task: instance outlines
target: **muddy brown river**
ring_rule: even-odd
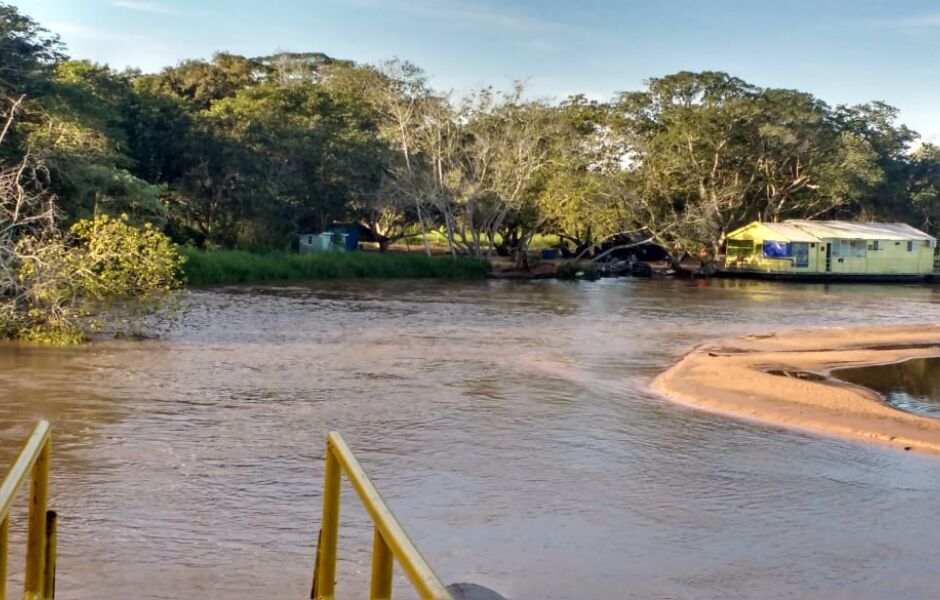
[[[652,378],[702,339],[793,326],[937,321],[940,316],[940,287],[625,280],[584,283],[540,282],[366,282],[233,288],[189,293],[181,324],[160,341],[97,343],[75,349],[0,346],[0,455],[6,464],[37,417],[54,423],[53,505],[61,512],[57,596],[68,599],[305,598],[309,593],[319,519],[324,437],[329,430],[341,431],[418,545],[445,582],[470,581],[494,588],[512,599],[935,599],[940,597],[940,459],[733,420],[668,403],[646,389]],[[340,597],[365,597],[372,534],[368,517],[346,486],[338,572]],[[395,588],[411,598],[407,583],[397,572]]]

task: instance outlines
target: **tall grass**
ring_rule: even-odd
[[[233,250],[202,251],[182,247],[181,252],[186,259],[183,272],[189,285],[209,285],[284,280],[350,279],[355,278],[417,278],[480,279],[486,276],[490,268],[488,263],[465,258],[431,257],[421,254],[361,252],[331,252],[304,254],[277,252],[261,253]]]

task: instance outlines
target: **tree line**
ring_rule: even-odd
[[[367,66],[317,53],[284,53],[254,58],[221,52],[207,60],[188,60],[154,73],[119,71],[85,60],[69,59],[59,38],[12,6],[0,4],[0,118],[18,113],[0,148],[0,161],[9,166],[33,155],[67,222],[102,214],[121,215],[163,230],[173,241],[202,248],[286,249],[299,233],[318,232],[337,222],[359,222],[381,236],[384,245],[405,238],[442,232],[450,253],[485,258],[497,253],[511,256],[525,268],[528,246],[537,234],[554,234],[577,250],[620,232],[653,240],[679,259],[687,253],[715,256],[729,231],[754,219],[821,218],[904,221],[940,234],[940,147],[918,143],[918,134],[899,122],[898,110],[882,102],[832,106],[806,92],[757,86],[722,72],[681,72],[648,80],[643,89],[620,93],[603,103],[578,95],[559,101],[531,99],[520,82],[503,91],[488,87],[461,96],[433,89],[421,68],[397,59]]]

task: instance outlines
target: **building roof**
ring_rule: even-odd
[[[774,235],[773,240],[795,242],[820,242],[827,239],[909,241],[935,241],[935,238],[905,223],[868,223],[840,221],[788,220],[780,223],[756,221],[730,234],[732,236],[739,232],[758,226]]]
[[[934,240],[937,239],[905,223],[868,223],[839,221],[786,220],[782,225],[788,225],[820,240],[825,239],[895,240],[899,241],[916,240]]]
[[[788,221],[789,222],[777,223],[763,222],[759,224],[764,228],[780,236],[779,241],[802,242],[818,242],[820,239],[814,236]]]

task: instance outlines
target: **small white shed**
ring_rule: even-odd
[[[346,238],[347,234],[326,232],[318,234],[299,234],[298,247],[301,253],[336,251],[345,251],[346,247]]]

